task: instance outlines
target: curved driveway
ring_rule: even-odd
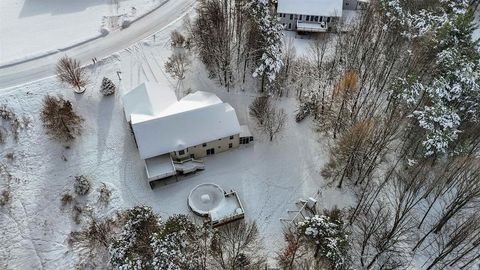
[[[93,57],[100,59],[119,51],[163,29],[176,20],[181,17],[194,6],[196,0],[170,0],[149,14],[133,23],[127,29],[112,32],[106,36],[91,41],[78,46],[43,57],[0,68],[0,89],[6,88],[25,83],[37,80],[54,75],[56,62],[62,56],[66,54],[79,60],[85,64],[90,62]]]

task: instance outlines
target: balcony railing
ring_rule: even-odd
[[[301,21],[297,21],[297,31],[312,32],[325,32],[328,30],[328,26],[327,22],[311,22]]]

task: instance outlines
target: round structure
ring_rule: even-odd
[[[188,204],[191,210],[197,214],[203,216],[207,216],[210,211],[213,211],[221,207],[224,202],[225,198],[223,189],[215,184],[207,183],[205,184],[201,184],[195,187],[190,193],[188,197]]]

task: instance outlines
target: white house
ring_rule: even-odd
[[[140,85],[123,95],[124,110],[126,119],[131,125],[140,156],[145,162],[149,182],[174,175],[178,172],[190,172],[199,169],[203,169],[203,164],[197,159],[238,147],[242,143],[249,143],[254,139],[250,134],[248,138],[240,137],[240,133],[245,134],[245,127],[240,126],[234,108],[227,103],[222,102],[214,93],[199,91],[189,94],[178,101],[174,92],[167,86],[162,87],[158,83],[147,82]]]
[[[361,8],[359,2],[366,0],[278,0],[277,7],[277,13],[280,23],[284,26],[286,30],[291,30],[301,32],[322,32],[335,31],[337,23],[339,22],[342,17],[343,10],[353,10]]]

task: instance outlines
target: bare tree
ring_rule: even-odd
[[[274,137],[284,129],[286,122],[286,115],[283,109],[278,109],[275,104],[272,103],[269,96],[258,96],[252,103],[249,107],[249,114],[257,120],[258,128],[261,132],[267,135],[270,141],[273,141]]]
[[[274,137],[280,133],[284,128],[286,124],[286,114],[283,109],[278,109],[273,106],[267,111],[267,113],[264,119],[263,120],[263,124],[260,125],[260,130],[267,135],[270,141],[273,141]]]
[[[479,258],[480,244],[480,219],[477,214],[473,214],[467,217],[459,219],[456,223],[448,229],[448,233],[444,233],[437,236],[433,244],[433,248],[428,249],[433,253],[430,260],[426,260],[429,265],[425,268],[427,269],[459,267],[461,269],[465,269],[473,264]]]
[[[215,268],[227,270],[242,269],[261,270],[266,266],[266,259],[262,252],[262,248],[258,233],[258,229],[255,223],[246,223],[242,221],[230,223],[221,227],[215,232],[211,241],[211,252],[212,262]]]
[[[72,86],[72,87],[76,88],[75,93],[83,93],[88,82],[87,74],[84,68],[82,68],[80,63],[78,60],[71,58],[67,56],[63,56],[58,62],[56,68],[56,72],[58,77],[61,82],[66,83]]]
[[[83,119],[74,112],[71,102],[62,98],[61,96],[56,97],[48,95],[43,99],[43,106],[41,114],[41,118],[43,122],[43,126],[46,128],[46,132],[54,138],[61,141],[68,141],[73,140],[76,136],[80,135]]]
[[[265,118],[269,111],[271,107],[271,103],[270,98],[269,96],[259,96],[254,99],[254,101],[250,104],[249,109],[249,113],[251,117],[253,117],[258,121],[259,125],[263,125],[264,121]]]
[[[175,79],[177,80],[177,90],[180,90],[181,88],[182,83],[185,78],[185,73],[187,72],[190,65],[190,60],[186,52],[182,51],[178,51],[173,53],[173,55],[169,57],[167,62],[165,64],[165,68],[168,73]]]

